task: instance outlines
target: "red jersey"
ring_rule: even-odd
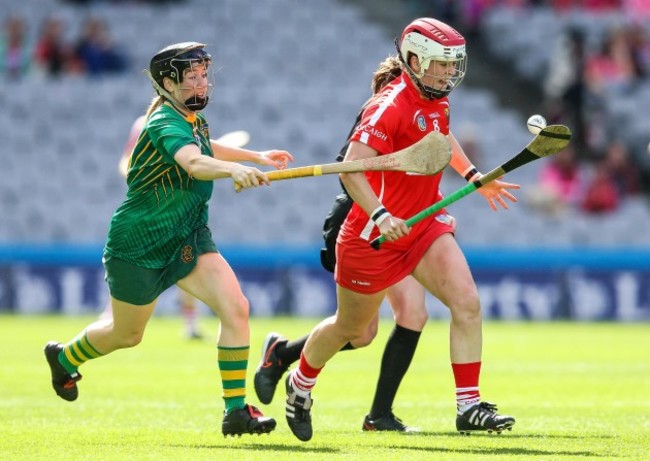
[[[414,144],[431,131],[436,131],[449,135],[449,102],[447,98],[431,100],[423,98],[418,90],[405,72],[385,87],[365,108],[360,122],[349,140],[361,142],[376,150],[382,156],[398,151]],[[365,173],[367,180],[380,201],[392,215],[405,219],[410,217],[440,200],[439,186],[442,174],[424,175],[401,172],[378,171]],[[379,235],[379,231],[364,210],[355,203],[341,229],[338,241],[343,242],[360,238],[368,242]],[[414,225],[409,235],[392,242],[385,242],[381,248],[405,249],[411,246],[433,217]]]

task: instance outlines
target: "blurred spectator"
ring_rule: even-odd
[[[82,34],[75,47],[75,55],[83,70],[92,76],[97,76],[106,73],[116,73],[124,71],[127,66],[126,56],[112,42],[109,31],[106,24],[103,20],[91,17],[84,23]]]
[[[464,30],[466,31],[466,36],[472,37],[476,37],[480,31],[481,18],[483,17],[484,11],[488,6],[485,1],[477,0],[468,0],[461,3],[461,16]]]
[[[454,130],[454,134],[462,147],[465,154],[472,164],[475,165],[481,166],[481,158],[480,149],[478,144],[477,127],[474,123],[466,121],[458,128]]]
[[[583,196],[585,184],[583,171],[576,157],[573,147],[568,147],[544,163],[540,171],[537,185],[531,188],[528,194],[528,201],[530,205],[550,214],[558,216],[564,213],[570,208],[575,208],[580,205]]]
[[[605,170],[610,177],[615,188],[619,196],[623,198],[639,194],[641,190],[641,184],[639,168],[632,162],[628,148],[622,141],[616,140],[609,145],[602,162]]]
[[[552,58],[549,63],[549,70],[544,85],[546,111],[549,115],[549,120],[554,123],[564,123],[572,127],[572,143],[576,151],[582,155],[586,152],[586,130],[585,119],[586,87],[584,70],[586,61],[585,40],[583,32],[577,29],[569,29],[558,41]]]
[[[23,18],[15,16],[10,16],[6,18],[4,25],[4,35],[0,43],[0,73],[4,74],[8,79],[13,80],[19,79],[28,72],[31,59],[30,47],[27,41],[26,34],[26,26]]]
[[[627,16],[636,21],[641,21],[650,19],[650,2],[647,0],[622,0]]]
[[[614,211],[618,208],[620,200],[620,196],[616,188],[616,186],[608,170],[607,162],[603,159],[596,164],[594,173],[585,190],[584,200],[581,205],[582,210],[591,213],[605,213]]]
[[[587,144],[592,152],[602,152],[607,148],[611,134],[607,134],[615,127],[607,119],[608,104],[612,99],[628,97],[638,81],[640,76],[634,62],[632,51],[628,37],[628,31],[624,28],[617,28],[609,31],[607,35],[603,40],[601,50],[587,59],[585,71],[585,79],[588,102],[585,112],[586,116],[585,125],[590,128],[586,134]]]
[[[551,0],[553,7],[558,10],[569,10],[574,9],[581,10],[585,10],[593,12],[604,12],[620,8],[622,0]]]
[[[132,4],[140,3],[159,4],[163,4],[172,3],[177,4],[185,2],[187,0],[62,0],[68,3],[79,5],[86,5],[102,3],[113,3],[117,4],[121,3],[125,4],[134,3]]]
[[[637,75],[642,78],[647,78],[650,73],[650,41],[648,37],[646,29],[643,24],[639,23],[631,24],[628,30],[628,38],[631,50],[634,68]],[[648,4],[650,12],[650,1],[646,4]]]
[[[628,88],[637,76],[635,69],[632,53],[626,30],[621,27],[610,31],[604,40],[600,52],[593,55],[586,61],[586,80],[590,91],[597,95],[604,96],[608,93],[617,93]]]
[[[58,76],[67,71],[71,63],[72,55],[72,51],[69,45],[65,43],[63,36],[63,24],[59,18],[53,17],[49,17],[44,19],[41,25],[39,35],[35,46],[34,59],[36,66],[45,74],[49,76]]]
[[[597,162],[592,177],[586,186],[582,209],[590,213],[603,213],[615,211],[626,197],[634,196],[640,193],[641,185],[639,170],[631,161],[628,149],[623,142],[617,140],[610,143],[604,157]]]

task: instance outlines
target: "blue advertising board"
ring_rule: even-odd
[[[464,249],[477,283],[485,317],[510,320],[541,320],[570,319],[590,321],[610,320],[629,321],[650,321],[650,251],[543,250]],[[99,312],[106,304],[108,295],[100,259],[101,247],[14,247],[0,247],[0,310],[22,313],[42,313],[59,312],[69,314]],[[317,248],[223,247],[222,252],[232,265],[250,302],[253,316],[291,315],[323,317],[335,312],[335,288],[332,275],[320,267]],[[173,288],[160,298],[157,314],[176,313]],[[426,302],[431,318],[448,318],[448,310],[430,295]],[[384,304],[381,313],[388,314],[390,309]]]

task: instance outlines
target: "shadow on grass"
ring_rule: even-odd
[[[481,454],[520,456],[570,456],[599,457],[608,456],[588,451],[543,450],[518,447],[500,447],[454,448],[438,447],[432,446],[428,447],[408,445],[391,444],[390,449],[397,450],[438,453]],[[345,450],[331,447],[317,446],[297,442],[293,444],[264,444],[246,443],[228,446],[228,450],[242,450],[263,452],[312,453],[338,453]],[[216,444],[172,444],[168,447],[177,448],[210,449],[225,449],[224,445]],[[449,435],[446,433],[438,433],[438,435]]]
[[[296,444],[264,444],[244,443],[236,445],[227,446],[216,444],[171,444],[166,446],[173,448],[177,448],[208,449],[222,449],[226,448],[230,450],[262,451],[281,452],[294,453],[298,452],[307,453],[339,453],[341,450],[332,447],[314,446],[313,447],[302,443],[303,442],[296,442]]]
[[[420,446],[416,447],[407,445],[402,446],[398,445],[392,445],[390,449],[401,450],[408,450],[423,451],[435,453],[465,453],[470,454],[493,455],[526,456],[578,456],[605,457],[609,456],[587,451],[569,451],[547,450],[531,449],[519,447],[509,447],[489,448],[485,447],[469,448],[462,448],[458,449],[441,447],[424,447]]]
[[[504,434],[490,434],[483,432],[473,434],[469,437],[503,437],[508,439],[512,438],[519,439],[577,439],[583,440],[586,439],[613,439],[617,436],[597,434],[591,435],[577,434],[573,435],[565,434],[526,434],[504,431]],[[418,432],[405,433],[402,435],[409,437],[442,437],[468,437],[460,435],[458,432],[432,431],[420,431]]]

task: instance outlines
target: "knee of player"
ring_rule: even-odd
[[[119,334],[118,338],[119,348],[128,348],[136,346],[141,343],[144,333],[143,331],[127,331]]]
[[[466,293],[456,298],[450,307],[453,316],[460,320],[469,321],[481,321],[481,311],[480,300],[478,294],[475,290],[468,290]]]
[[[225,302],[227,303],[225,309],[221,308],[213,309],[218,315],[222,324],[230,323],[234,325],[246,323],[249,319],[250,305],[248,300],[243,294]]]
[[[349,342],[354,344],[355,347],[363,347],[368,344],[372,339],[372,338],[364,344],[360,344],[365,341],[363,337],[367,334],[366,327],[352,324],[348,325],[344,325],[338,324],[335,333],[341,341],[345,343]]]
[[[244,319],[248,320],[250,313],[250,304],[247,298],[243,295],[236,300],[234,308],[235,313],[238,317]]]
[[[350,341],[355,348],[360,348],[368,346],[373,341],[377,334],[378,329],[376,323],[372,323],[369,327],[364,330],[362,330],[360,336],[357,337]]]
[[[400,309],[394,311],[394,315],[395,323],[400,326],[415,331],[422,331],[428,320],[428,313],[425,306],[421,308],[415,309]]]

